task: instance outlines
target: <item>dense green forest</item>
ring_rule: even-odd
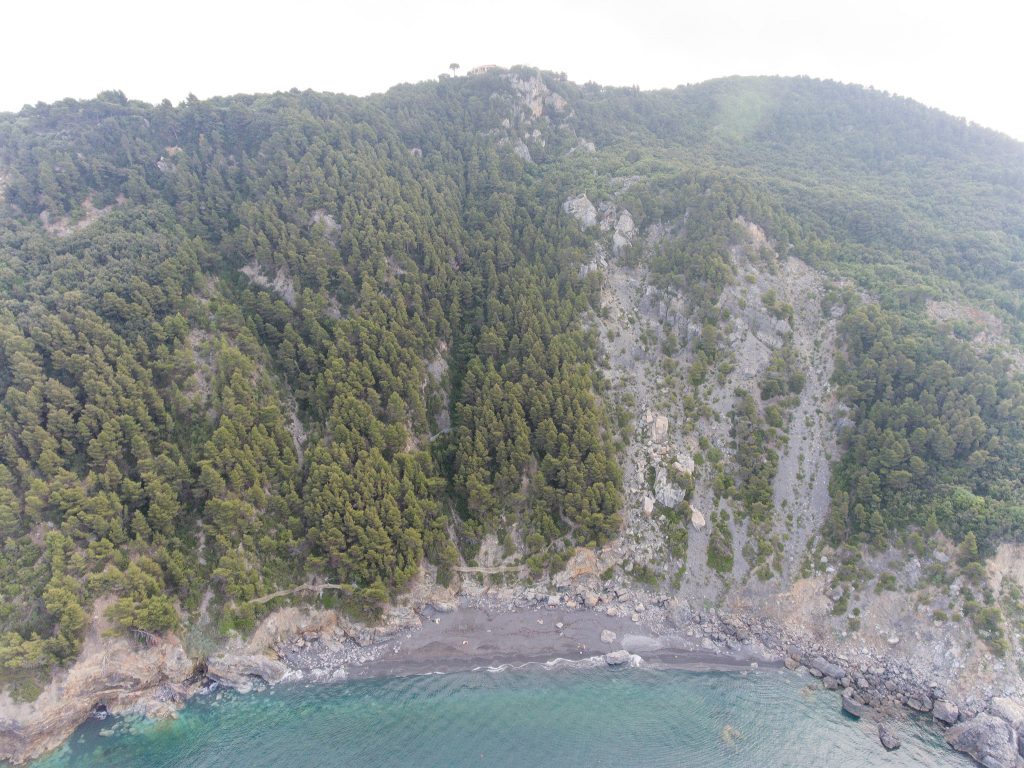
[[[998,318],[1012,346],[1024,343],[1024,147],[1004,137],[886,94],[804,79],[733,79],[657,93],[574,84],[557,75],[515,70],[560,96],[539,115],[504,71],[402,87],[369,99],[301,92],[145,105],[113,92],[0,116],[0,592],[0,662],[14,674],[68,661],[80,648],[90,605],[102,597],[110,620],[122,628],[161,633],[197,621],[203,600],[223,630],[252,628],[260,608],[252,598],[314,579],[348,585],[347,602],[370,614],[428,565],[444,583],[460,560],[472,563],[484,534],[502,531],[538,574],[558,570],[575,546],[601,546],[619,533],[623,480],[603,396],[597,339],[581,320],[598,303],[599,278],[581,275],[591,239],[560,207],[573,192],[606,193],[618,177],[639,180],[618,194],[640,226],[687,220],[679,237],[665,241],[650,263],[659,283],[690,295],[706,320],[694,388],[722,355],[714,301],[733,276],[726,252],[738,215],[761,225],[772,241],[847,286],[821,301],[845,306],[837,380],[852,416],[833,480],[833,507],[825,533],[834,541],[866,541],[933,520],[956,541],[972,534],[985,554],[1006,536],[1024,537],[1024,386],[1020,371],[999,349],[978,349],[969,327],[948,328],[924,312],[933,298],[970,302]],[[742,464],[734,491],[754,525],[769,523],[776,434],[747,392],[734,424]],[[799,390],[801,380],[782,350],[762,400]],[[761,552],[755,559],[766,579],[774,564]],[[576,151],[578,136],[594,141],[596,152]]]

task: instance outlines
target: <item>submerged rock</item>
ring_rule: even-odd
[[[735,727],[730,724],[726,724],[722,729],[720,736],[722,742],[728,746],[732,746],[734,742],[741,738],[741,733]]]
[[[878,731],[879,739],[883,747],[888,751],[893,751],[901,748],[901,741],[894,731],[886,723],[878,723]]]
[[[865,705],[859,702],[849,693],[844,693],[842,699],[842,709],[848,714],[855,718],[860,718],[868,714],[869,708]]]

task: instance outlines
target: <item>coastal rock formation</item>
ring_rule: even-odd
[[[953,727],[946,733],[946,741],[956,750],[968,754],[986,768],[1016,768],[1018,753],[1014,731],[1007,722],[993,715],[984,713]]]
[[[631,655],[628,651],[620,649],[604,655],[604,661],[610,666],[617,666],[629,664],[631,660]]]
[[[228,653],[208,660],[207,677],[223,685],[244,693],[252,689],[254,682],[277,683],[285,677],[288,668],[281,662],[264,655],[246,654],[241,655]]]
[[[808,663],[808,667],[820,673],[821,675],[839,680],[846,675],[842,667],[827,660],[823,656],[819,656],[814,658]]]
[[[888,725],[884,723],[878,723],[878,733],[880,742],[887,751],[893,751],[901,748],[901,741],[893,729]]]
[[[991,700],[989,708],[989,712],[993,715],[1005,721],[1014,729],[1019,732],[1024,730],[1024,704],[1006,697],[996,697]]]
[[[868,714],[868,707],[858,701],[854,698],[852,693],[844,692],[842,699],[842,709],[848,714],[855,718],[860,718]]]
[[[144,646],[124,638],[91,638],[77,662],[69,669],[58,674],[34,702],[28,703],[13,702],[6,692],[0,704],[3,714],[0,724],[0,759],[20,764],[39,756],[59,745],[94,711],[101,707],[111,714],[136,714],[149,717],[164,717],[172,714],[183,705],[189,694],[189,682],[195,666],[175,637]]]

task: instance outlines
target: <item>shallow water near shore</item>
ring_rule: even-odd
[[[885,753],[872,723],[854,721],[840,712],[838,694],[822,690],[809,679],[780,669],[742,672],[692,672],[668,669],[552,668],[529,665],[525,668],[361,680],[328,685],[293,683],[250,695],[214,694],[195,697],[176,720],[156,723],[110,719],[85,723],[59,752],[32,764],[33,768],[185,768],[265,768],[291,765],[302,768],[495,766],[580,768],[685,766],[774,767],[969,766],[972,762],[944,748],[941,733],[924,718],[894,723],[904,743],[900,751]]]

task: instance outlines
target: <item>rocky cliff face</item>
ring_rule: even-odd
[[[840,453],[838,435],[849,422],[846,409],[832,385],[840,309],[823,309],[822,299],[834,283],[798,259],[780,256],[755,222],[736,220],[738,236],[730,251],[736,278],[725,287],[716,306],[728,320],[722,330],[729,361],[701,392],[703,404],[696,413],[683,406],[682,393],[696,388],[677,373],[692,367],[703,332],[693,305],[683,293],[656,287],[649,261],[659,242],[679,232],[679,222],[658,223],[638,232],[628,211],[581,194],[569,197],[562,209],[586,230],[601,226],[593,256],[580,272],[602,276],[601,310],[590,319],[603,342],[610,403],[626,410],[624,527],[612,560],[622,571],[615,584],[624,583],[637,568],[654,570],[667,582],[675,575],[674,599],[683,611],[711,604],[748,618],[762,617],[856,665],[849,681],[863,680],[866,690],[879,659],[895,659],[908,667],[902,678],[878,676],[875,682],[884,694],[876,700],[858,693],[853,701],[881,705],[899,691],[894,703],[929,712],[936,701],[936,721],[951,726],[949,743],[987,765],[1014,766],[1018,729],[1005,707],[986,712],[990,697],[1022,692],[1020,673],[1012,662],[995,657],[967,624],[935,619],[922,602],[944,608],[946,596],[933,594],[924,575],[927,561],[937,566],[957,555],[948,541],[922,560],[894,550],[866,555],[869,572],[892,576],[892,588],[868,590],[836,585],[834,575],[842,563],[841,555],[816,542],[829,506],[831,466]],[[762,417],[768,404],[755,395],[762,390],[782,349],[804,377],[800,391],[782,402],[784,438],[773,482],[773,529],[756,531],[741,515],[724,513],[707,458],[717,452],[727,472],[736,457],[733,418],[741,391],[752,392]],[[995,595],[1022,577],[1007,544],[989,565],[989,582]],[[726,570],[716,570],[708,555],[713,520],[728,531],[732,562]],[[688,501],[686,552],[670,549],[669,510]],[[759,566],[754,537],[779,543],[771,569]],[[927,681],[964,705],[963,711],[925,686],[918,691],[913,687]],[[626,220],[631,248],[626,259],[619,225]],[[848,606],[855,606],[856,624],[847,621]]]
[[[157,718],[172,715],[189,697],[194,681],[195,666],[176,637],[172,636],[149,645],[122,638],[100,638],[96,632],[90,639],[78,660],[67,670],[57,674],[37,699],[30,703],[15,703],[6,692],[0,700],[0,758],[19,764],[38,756],[60,745],[92,713],[133,714]]]
[[[102,633],[99,621],[89,633],[83,652],[69,669],[59,672],[35,701],[27,703],[14,702],[6,692],[0,698],[0,759],[21,765],[58,747],[91,715],[135,715],[155,719],[174,717],[189,698],[204,689],[223,686],[243,693],[305,674],[315,680],[339,679],[339,663],[344,678],[344,665],[367,663],[382,654],[386,639],[421,626],[419,617],[408,605],[391,606],[378,626],[368,627],[351,621],[332,610],[291,607],[279,609],[264,619],[250,638],[232,637],[207,658],[189,656],[179,638],[172,635],[143,642]],[[410,605],[429,605],[449,610],[454,596],[449,591],[425,586],[420,580],[407,597]],[[318,669],[318,657],[330,658],[331,668]]]

